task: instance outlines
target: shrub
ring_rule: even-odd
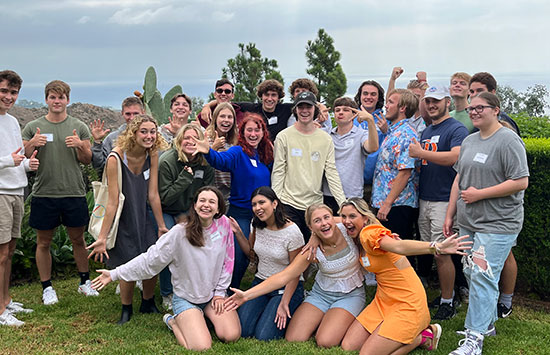
[[[523,283],[543,298],[549,298],[548,290],[550,290],[550,238],[548,238],[550,229],[550,176],[547,171],[550,164],[550,139],[533,138],[524,140],[526,144],[528,162],[530,171],[529,186],[525,193],[524,204],[524,221],[523,228],[518,238],[518,244],[514,251],[518,266],[518,280]]]
[[[521,133],[522,138],[550,138],[550,121],[549,117],[545,116],[541,117],[531,117],[525,113],[511,115],[511,116],[519,126]]]

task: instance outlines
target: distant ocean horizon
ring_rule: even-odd
[[[106,107],[111,107],[115,109],[120,109],[120,105],[123,99],[132,95],[135,90],[143,91],[143,78],[134,82],[129,81],[121,82],[104,82],[106,81],[68,83],[71,87],[71,103],[81,102]],[[550,92],[550,74],[542,74],[505,74],[501,75],[495,74],[499,86],[503,85],[511,87],[520,92],[524,91],[529,87],[538,84],[546,85]],[[159,82],[158,87],[163,95],[172,87],[178,84],[182,86],[184,92],[190,96],[200,97],[207,101],[210,94],[213,90],[215,82],[218,78],[203,79],[179,83],[166,84]],[[44,83],[24,82],[18,98],[44,103]],[[389,80],[388,76],[371,75],[358,77],[348,76],[348,89],[346,95],[353,97],[362,81],[369,79],[378,81],[385,89]],[[428,82],[432,85],[448,85],[450,76],[428,74]],[[284,101],[289,102],[288,87],[295,78],[287,78],[285,82],[285,94]],[[409,79],[403,78],[398,80],[396,87],[405,87]]]

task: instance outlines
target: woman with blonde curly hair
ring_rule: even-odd
[[[158,152],[169,147],[158,131],[158,126],[156,122],[151,116],[142,114],[135,117],[119,137],[113,150],[106,163],[106,169],[109,197],[104,219],[98,239],[87,248],[92,250],[89,256],[102,263],[105,255],[107,267],[113,268],[123,264],[145,251],[156,242],[157,238],[152,222],[147,211],[147,202],[150,203],[158,227],[158,236],[168,231],[163,220],[158,189]],[[134,286],[135,282],[128,282],[120,281],[120,293],[122,305],[122,313],[118,324],[123,324],[130,320],[133,312],[132,303]],[[154,290],[156,282],[156,277],[143,281],[143,292],[140,313],[159,313],[154,302]],[[120,218],[115,246],[107,253],[106,246],[106,238],[113,222],[118,205],[118,197],[120,189],[125,197],[124,205]],[[118,159],[122,162],[121,166],[122,176],[122,186],[118,186]]]

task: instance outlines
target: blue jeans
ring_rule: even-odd
[[[234,267],[230,287],[236,288],[240,288],[240,284],[248,266],[249,260],[240,247],[237,241],[236,237],[234,237],[235,250]],[[245,237],[248,239],[250,232],[250,225],[253,215],[251,209],[240,208],[230,204],[227,214],[227,216],[233,217],[238,223]]]
[[[472,249],[466,251],[468,255],[463,257],[463,264],[464,274],[469,284],[469,301],[465,324],[466,329],[475,331],[482,334],[488,329],[489,325],[494,323],[498,319],[497,312],[497,305],[499,294],[499,281],[501,272],[504,264],[517,238],[517,234],[501,234],[479,233],[460,228],[460,235],[470,235],[469,240],[473,241]]]
[[[285,334],[286,328],[280,330],[274,321],[276,316],[277,309],[280,303],[284,289],[276,290],[247,302],[238,309],[238,313],[241,325],[242,332],[241,337],[254,337],[260,340],[270,340],[283,338]],[[289,303],[289,309],[292,316],[298,307],[302,303],[304,296],[303,282],[300,281]],[[252,283],[252,287],[264,281],[258,278],[255,278]],[[287,319],[287,328],[289,319]]]

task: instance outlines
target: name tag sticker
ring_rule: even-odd
[[[476,153],[475,158],[474,156],[473,161],[478,162],[484,164],[485,164],[486,161],[488,157],[488,155],[483,153]]]
[[[363,256],[361,259],[361,262],[364,267],[368,267],[370,266],[370,262],[367,256]]]
[[[291,151],[291,156],[301,157],[302,155],[302,150],[298,148],[293,148]]]
[[[213,241],[213,242],[221,238],[221,234],[217,231],[213,233],[210,236],[211,241]]]
[[[194,178],[198,179],[202,179],[204,176],[204,171],[202,170],[196,170],[194,174]]]
[[[438,135],[434,136],[432,136],[430,140],[431,143],[438,143],[440,138],[440,136]]]
[[[147,170],[143,172],[144,178],[146,180],[148,180],[150,176],[150,169],[147,169]]]
[[[53,142],[53,137],[54,139],[53,133],[43,133],[42,135],[46,136],[47,142]]]
[[[257,161],[253,159],[250,159],[250,161],[253,167],[257,168]]]
[[[277,116],[273,116],[268,119],[268,125],[272,125],[277,124],[278,121],[278,117]]]
[[[345,141],[344,145],[347,149],[348,148],[352,146],[354,142],[351,140],[346,140],[348,141]]]

